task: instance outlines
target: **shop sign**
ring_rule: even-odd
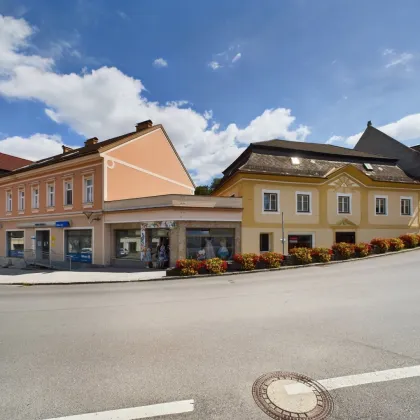
[[[47,221],[45,222],[40,222],[26,223],[16,224],[17,228],[29,228],[36,227],[34,228],[47,227],[54,227],[61,228],[70,227],[70,221]]]
[[[55,223],[55,227],[60,228],[70,227],[70,222],[68,221],[56,221]]]
[[[289,243],[298,243],[298,237],[296,236],[289,236]]]

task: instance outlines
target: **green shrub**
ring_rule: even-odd
[[[402,239],[398,238],[392,238],[388,240],[389,244],[389,247],[390,251],[399,251],[405,248],[405,244]]]
[[[375,238],[371,240],[371,244],[375,249],[377,251],[380,253],[384,253],[388,252],[390,245],[388,240],[383,238]]]
[[[302,247],[304,248],[293,248],[289,253],[292,257],[294,264],[299,265],[308,264],[312,263],[312,254],[311,256],[312,249],[310,248],[306,248]]]
[[[402,235],[398,238],[402,240],[406,248],[412,248],[416,247],[419,243],[419,239],[417,234],[404,234],[406,235]]]
[[[356,244],[354,248],[356,256],[357,257],[359,258],[368,256],[370,253],[372,249],[372,247],[370,244],[361,242],[361,243]]]
[[[282,260],[283,262],[284,256],[280,253],[270,252],[266,252],[260,256],[260,261],[264,263],[268,268],[279,268],[281,265]]]
[[[311,256],[313,261],[316,262],[330,262],[333,254],[333,252],[331,249],[327,248],[317,247],[319,248],[313,248],[311,252]]]
[[[355,250],[355,245],[344,242],[333,244],[332,249],[338,258],[343,260],[351,258],[354,254]]]

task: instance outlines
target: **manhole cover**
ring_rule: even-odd
[[[323,386],[308,377],[298,374],[286,372],[274,372],[263,375],[256,380],[253,385],[252,391],[255,402],[267,415],[274,419],[280,420],[299,419],[324,420],[333,412],[333,401],[331,396]]]

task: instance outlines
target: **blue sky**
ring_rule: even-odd
[[[368,121],[409,145],[420,142],[419,75],[419,38],[418,19],[420,4],[413,0],[388,1],[332,0],[214,0],[210,2],[191,0],[155,0],[111,1],[107,0],[41,1],[0,0],[0,147],[0,151],[35,159],[60,152],[61,144],[81,145],[85,137],[95,136],[104,139],[132,130],[136,122],[150,118],[156,123],[163,123],[196,181],[205,182],[225,168],[250,142],[275,138],[330,143],[352,147]]]

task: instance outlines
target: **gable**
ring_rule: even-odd
[[[159,177],[170,179],[177,183],[184,185],[193,189],[194,185],[188,173],[174,148],[162,129],[158,129],[129,141],[110,150],[106,151],[105,155],[112,158],[119,163],[142,170],[151,175],[155,174]]]

